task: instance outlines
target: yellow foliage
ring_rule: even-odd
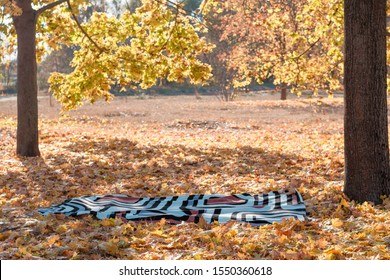
[[[94,103],[98,100],[110,101],[112,97],[110,90],[113,85],[119,85],[123,88],[138,86],[144,89],[149,88],[162,78],[166,78],[170,81],[183,81],[187,79],[194,84],[205,84],[212,76],[210,66],[199,59],[200,55],[211,51],[213,46],[206,41],[198,31],[199,27],[193,18],[184,14],[180,7],[176,9],[168,9],[168,1],[142,0],[142,6],[133,13],[126,11],[118,18],[105,13],[94,12],[89,21],[80,24],[80,29],[66,5],[58,5],[49,13],[45,12],[38,17],[37,34],[37,55],[39,61],[49,49],[57,49],[63,45],[77,47],[71,65],[75,69],[71,74],[54,73],[49,77],[50,89],[65,110],[75,109],[86,101]],[[5,25],[1,22],[0,31],[4,31],[7,37],[0,36],[0,40],[6,40],[7,44],[1,44],[0,53],[6,53],[11,54],[16,43],[11,24]],[[85,0],[72,1],[73,13],[77,14],[80,8],[85,4]]]

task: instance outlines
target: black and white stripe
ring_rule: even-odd
[[[232,196],[220,195],[200,195],[178,196],[147,198],[131,198],[125,195],[95,196],[86,196],[69,199],[60,204],[47,208],[42,208],[38,210],[41,214],[45,216],[49,214],[64,214],[68,216],[77,216],[86,214],[90,214],[99,219],[111,218],[118,216],[130,221],[149,220],[157,220],[164,218],[173,223],[178,223],[183,221],[198,222],[201,215],[206,222],[210,223],[214,222],[225,223],[230,220],[258,225],[276,222],[286,219],[292,218],[300,220],[306,220],[306,208],[302,198],[298,191],[290,192],[281,191],[254,195],[246,194],[237,194]],[[215,201],[222,201],[228,201],[225,203],[215,203]],[[228,202],[232,197],[234,201]],[[125,200],[132,199],[131,202]]]

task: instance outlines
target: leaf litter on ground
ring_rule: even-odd
[[[24,158],[15,155],[16,118],[5,115],[0,115],[1,155],[0,178],[0,259],[7,259],[196,259],[390,259],[390,200],[384,196],[382,205],[360,204],[348,200],[342,192],[343,182],[343,157],[342,124],[341,117],[323,118],[319,117],[265,122],[250,126],[245,122],[193,121],[191,114],[187,119],[179,120],[176,125],[156,122],[134,123],[102,116],[86,117],[69,117],[58,119],[42,118],[40,125],[40,146],[42,158]],[[41,207],[47,207],[72,197],[95,194],[102,195],[120,193],[139,197],[196,194],[260,193],[293,187],[302,193],[308,211],[309,221],[289,220],[259,227],[231,222],[225,224],[187,223],[172,225],[163,220],[156,223],[125,223],[119,219],[96,220],[90,217],[74,218],[61,215],[40,216],[36,210]],[[303,111],[309,108],[306,103],[294,101],[276,106],[267,106],[269,114],[283,106]],[[254,103],[239,102],[229,104],[234,110],[245,110]]]

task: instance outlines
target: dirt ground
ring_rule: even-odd
[[[311,121],[315,120],[342,121],[343,103],[342,97],[336,97],[332,99],[325,97],[314,97],[306,96],[298,97],[290,95],[287,101],[279,101],[279,94],[266,92],[261,92],[241,96],[236,101],[222,102],[214,96],[203,96],[199,99],[194,96],[157,96],[140,98],[135,96],[121,97],[116,97],[109,103],[101,101],[94,104],[86,104],[74,111],[66,112],[68,116],[77,118],[90,117],[101,117],[116,121],[130,122],[136,125],[153,124],[184,124],[188,122],[199,122],[198,125],[207,124],[204,122],[219,123],[228,123],[235,125],[259,126],[263,124],[282,123],[288,123],[298,121]],[[41,96],[39,100],[39,114],[41,119],[59,119],[62,113],[60,105],[46,96]],[[0,102],[0,114],[11,116],[16,116],[16,98],[2,98]]]

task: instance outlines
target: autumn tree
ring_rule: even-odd
[[[216,13],[209,13],[206,17],[200,13],[200,8],[203,0],[183,0],[184,10],[188,15],[192,15],[207,29],[207,33],[203,35],[211,43],[215,45],[212,53],[205,53],[201,59],[212,67],[213,79],[209,82],[213,87],[217,88],[217,96],[223,100],[227,101],[231,98],[229,92],[227,89],[231,87],[229,81],[231,69],[228,69],[224,54],[231,42],[226,41],[221,41],[220,38],[223,31],[219,27],[222,23],[220,14]]]
[[[345,116],[344,120],[345,154],[345,182],[344,191],[350,198],[361,202],[366,201],[381,202],[381,195],[390,195],[389,153],[388,132],[386,71],[386,0],[345,0],[344,6],[345,12],[345,72],[344,76],[345,90]]]
[[[10,60],[5,63],[1,64],[0,68],[1,68],[0,76],[0,80],[2,84],[5,88],[8,88],[13,85],[16,69],[16,61],[14,60]]]
[[[272,17],[282,8],[272,5],[268,6],[260,1],[244,1],[249,10],[258,9],[253,17],[245,7],[239,7],[239,1],[226,1],[224,5],[208,0],[209,10],[229,8],[232,12],[229,21],[233,24],[228,36],[237,36],[249,39],[250,45],[241,45],[232,56],[239,58],[237,65],[242,65],[243,73],[248,73],[244,78],[253,76],[262,77],[256,73],[267,73],[276,70],[273,74],[277,81],[285,81],[294,86],[316,89],[321,88],[337,89],[344,73],[345,99],[345,184],[344,191],[350,198],[361,202],[366,201],[381,202],[381,195],[390,195],[386,81],[386,1],[364,1],[331,1],[309,0],[299,9],[295,9],[295,26],[288,27],[283,20],[283,12],[280,16]],[[264,25],[272,30],[279,25],[285,28],[276,36],[283,36],[283,30],[289,30],[282,41],[291,47],[284,57],[274,51],[278,48],[270,48],[271,52],[264,56],[270,43],[261,44],[262,40],[258,33],[268,32]],[[253,26],[240,31],[240,25],[248,16]],[[278,79],[278,73],[287,75],[287,79],[283,78]],[[286,64],[280,64],[281,61],[287,61],[290,68],[283,68]],[[345,61],[344,66],[342,51],[345,47]],[[239,15],[240,21],[231,19]],[[249,62],[245,64],[245,57],[249,57]],[[296,75],[296,83],[291,75]],[[261,17],[262,12],[269,16]],[[343,12],[345,16],[345,26],[343,20]],[[343,26],[346,33],[340,31]],[[256,55],[250,57],[251,51]],[[284,1],[286,6],[290,1]],[[341,35],[345,34],[345,41]],[[277,69],[284,69],[280,73]],[[263,80],[258,78],[259,83]],[[256,57],[260,58],[257,62]]]
[[[233,83],[237,87],[248,85],[254,79],[261,84],[265,80],[272,77],[275,84],[281,89],[281,99],[287,99],[287,87],[292,87],[292,91],[299,92],[304,89],[314,90],[325,89],[332,91],[340,89],[342,68],[342,2],[337,0],[329,1],[317,0],[283,1],[279,0],[263,1],[247,0],[249,1],[229,0],[223,2],[208,0],[206,6],[207,16],[217,13],[222,14],[223,23],[218,26],[223,31],[219,40],[235,42],[232,49],[225,53],[229,68],[237,70],[237,74]]]
[[[57,49],[60,45],[77,46],[71,65],[75,69],[71,74],[54,72],[49,81],[54,95],[63,105],[65,109],[72,109],[82,104],[85,99],[94,102],[99,99],[109,100],[112,96],[109,91],[112,85],[131,86],[141,85],[144,89],[154,85],[159,78],[166,77],[170,80],[190,79],[194,83],[204,83],[211,75],[211,68],[197,58],[202,53],[210,51],[212,47],[197,34],[202,27],[192,24],[191,18],[180,12],[181,5],[165,0],[158,1],[142,0],[142,6],[133,13],[126,11],[119,18],[108,14],[95,12],[88,22],[79,22],[78,13],[88,2],[84,0],[60,0],[52,2],[47,0],[1,0],[3,14],[5,18],[0,26],[11,43],[16,34],[17,58],[18,121],[17,132],[17,154],[24,156],[39,156],[38,137],[37,69],[37,58],[41,57],[47,48]],[[2,54],[6,51],[1,49]]]

